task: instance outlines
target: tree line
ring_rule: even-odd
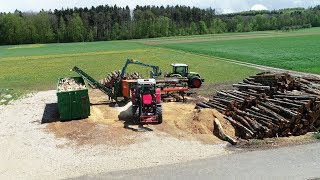
[[[33,12],[22,12],[17,10],[13,13],[0,13],[0,44],[21,44],[44,43],[67,42],[99,41],[108,40],[119,40],[149,38],[171,36],[180,36],[204,34],[212,34],[228,32],[242,32],[272,30],[287,30],[320,26],[320,6],[313,7],[305,9],[304,8],[288,9],[268,11],[251,11],[229,14],[218,14],[213,8],[201,9],[196,7],[182,6],[136,6],[132,11],[128,6],[124,7],[103,5],[95,7],[86,8],[61,9],[61,10]]]

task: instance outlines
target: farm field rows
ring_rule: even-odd
[[[120,70],[124,64],[126,58],[138,59],[146,63],[157,65],[165,72],[171,71],[170,64],[178,62],[189,64],[191,71],[195,71],[200,73],[206,81],[205,85],[229,83],[238,81],[247,76],[259,71],[255,69],[238,65],[219,60],[220,57],[234,60],[287,69],[320,74],[320,63],[317,59],[319,56],[318,50],[320,46],[318,42],[320,39],[320,28],[308,29],[290,32],[271,31],[243,33],[228,33],[224,34],[181,37],[173,37],[136,40],[80,43],[44,44],[9,46],[0,46],[0,63],[1,67],[0,76],[0,88],[10,88],[20,90],[29,90],[33,91],[55,89],[57,78],[67,76],[78,76],[74,72],[70,72],[73,66],[78,66],[97,79],[102,79],[110,72],[116,70]],[[146,76],[148,73],[148,69],[139,67],[134,65],[129,67],[128,72],[139,71]]]
[[[220,57],[245,62],[279,68],[310,73],[320,74],[320,66],[319,55],[320,43],[319,45],[320,37],[320,28],[314,28],[308,31],[304,30],[295,32],[284,33],[280,36],[276,35],[263,37],[257,34],[250,37],[234,40],[223,40],[215,41],[217,40],[197,42],[179,42],[167,44],[163,44],[159,43],[157,46],[199,54],[207,55],[213,57]]]

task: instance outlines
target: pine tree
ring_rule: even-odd
[[[58,36],[57,34],[58,38],[58,42],[65,42],[66,40],[66,25],[64,20],[62,16],[60,18],[58,32]]]
[[[199,33],[202,34],[207,34],[208,32],[208,30],[205,22],[204,21],[200,21],[199,24]]]
[[[67,32],[69,41],[74,42],[79,42],[84,41],[85,34],[85,30],[84,25],[79,15],[78,14],[74,14],[73,17],[67,27]]]
[[[189,34],[193,35],[198,34],[198,30],[196,25],[195,22],[192,21],[190,25],[190,27]]]

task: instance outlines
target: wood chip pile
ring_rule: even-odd
[[[297,135],[303,135],[310,131],[314,131],[320,127],[320,78],[311,76],[299,77],[285,73],[277,74],[268,72],[264,72],[244,79],[243,81],[233,85],[237,90],[220,91],[211,99],[207,102],[198,102],[196,108],[213,108],[224,114],[226,119],[231,122],[235,128],[237,136],[243,139],[257,138],[261,139],[271,137]]]
[[[79,90],[86,89],[86,86],[83,84],[77,82],[72,78],[64,78],[60,80],[58,86],[58,90],[59,92],[63,92]]]

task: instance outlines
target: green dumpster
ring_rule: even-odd
[[[91,115],[90,114],[90,102],[88,94],[88,90],[85,85],[84,81],[82,77],[69,77],[65,78],[60,78],[57,85],[58,110],[60,115],[60,119],[61,121],[77,119],[82,119],[86,118]]]

